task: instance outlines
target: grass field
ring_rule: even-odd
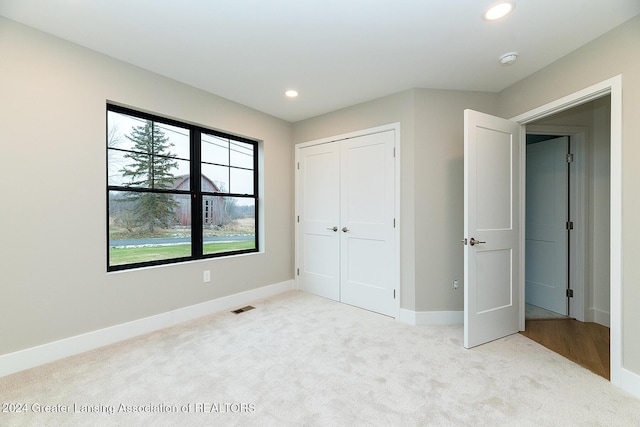
[[[110,248],[109,253],[109,262],[110,266],[168,259],[191,256],[191,247],[188,243],[179,245],[134,247],[128,248],[124,247]],[[215,242],[205,243],[203,249],[203,254],[213,254],[215,253],[255,248],[255,241],[250,241],[228,242]]]

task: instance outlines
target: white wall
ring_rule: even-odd
[[[293,154],[290,124],[226,100],[0,18],[0,155],[3,161],[0,170],[3,200],[0,204],[0,233],[3,249],[0,258],[0,355],[263,286],[293,279]],[[112,101],[143,110],[262,140],[264,155],[264,192],[263,197],[266,238],[265,253],[107,274],[106,201],[106,101]],[[205,269],[211,269],[212,283],[204,284],[201,277]]]

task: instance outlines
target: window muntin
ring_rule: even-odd
[[[257,142],[192,125],[107,104],[108,271],[257,251]]]

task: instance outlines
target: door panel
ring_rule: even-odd
[[[563,137],[527,145],[526,189],[526,221],[525,244],[526,257],[525,266],[525,298],[526,302],[567,316],[566,294],[568,275],[567,271],[568,247],[566,224],[568,216],[568,175],[566,157],[568,150],[568,137]]]
[[[519,294],[519,244],[519,197],[518,162],[520,127],[517,123],[470,110],[465,110],[464,218],[464,234],[467,243],[464,248],[464,346],[468,348],[518,332]],[[471,245],[471,238],[480,243]]]
[[[394,224],[395,204],[395,130],[381,132],[302,148],[298,150],[297,192],[296,199],[299,216],[297,250],[299,289],[390,316],[396,316],[395,294],[396,248]]]
[[[334,300],[340,299],[340,237],[338,231],[333,231],[333,227],[338,227],[340,223],[339,170],[339,143],[328,143],[301,149],[299,159],[299,189],[297,199],[300,214],[299,223],[299,238],[298,247],[301,252],[298,256],[299,280],[299,289]]]
[[[512,143],[511,134],[505,133],[503,131],[478,127],[475,131],[476,154],[475,179],[476,203],[476,224],[477,230],[495,230],[499,229],[508,230],[512,229],[512,195],[511,191]]]
[[[394,130],[343,140],[341,148],[341,227],[347,227],[341,233],[342,268],[341,301],[386,315],[393,316],[395,311],[394,296],[394,280],[393,276],[395,259],[394,214],[395,163],[393,153],[395,141]]]
[[[494,310],[498,310],[513,305],[513,296],[510,285],[510,269],[513,262],[511,250],[496,250],[492,251],[484,251],[477,254],[476,260],[477,296],[476,308],[478,314],[487,313]]]

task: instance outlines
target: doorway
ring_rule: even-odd
[[[573,162],[570,136],[526,133],[526,202],[525,225],[525,318],[560,318],[569,316],[571,311],[570,295],[573,291],[570,274],[571,254],[570,235],[573,230],[573,222],[570,217],[574,207],[570,202],[572,181],[569,172]]]
[[[600,112],[599,117],[609,123],[609,148],[607,152],[610,161],[598,166],[606,170],[609,183],[604,190],[608,195],[608,209],[600,209],[590,200],[590,213],[593,206],[594,216],[606,216],[609,227],[597,230],[593,228],[591,236],[600,242],[589,247],[590,251],[596,250],[608,252],[609,264],[598,271],[598,278],[609,284],[607,295],[610,303],[605,306],[603,299],[596,298],[597,292],[591,292],[589,296],[599,301],[598,305],[590,305],[589,314],[596,318],[602,314],[601,322],[605,318],[610,324],[610,376],[612,384],[629,390],[633,381],[637,384],[637,379],[622,367],[623,331],[622,300],[622,76],[619,75],[560,98],[507,120],[484,114],[494,122],[518,124],[521,131],[510,133],[519,143],[511,145],[518,153],[519,163],[511,165],[517,170],[517,190],[514,196],[511,215],[518,230],[518,243],[514,250],[517,287],[508,281],[496,295],[517,308],[518,315],[508,321],[519,323],[505,332],[497,328],[485,342],[502,337],[514,332],[525,330],[525,280],[524,227],[519,226],[525,222],[525,181],[524,176],[526,160],[525,153],[525,127],[540,120],[604,97],[609,97],[610,107],[609,112]],[[467,268],[467,256],[475,256],[476,247],[465,246],[465,289],[477,288],[477,272]],[[469,110],[465,110],[465,188],[469,182],[466,165],[473,162],[467,162],[467,146],[469,137],[478,123],[467,123],[466,116]],[[475,308],[469,305],[471,292],[465,292],[464,324],[466,332],[471,326],[467,316]],[[468,236],[470,216],[466,207],[472,202],[465,191],[465,243]],[[484,324],[482,330],[490,329],[492,325]],[[606,278],[602,275],[607,268],[609,272]],[[599,280],[589,280],[591,285]],[[491,124],[484,124],[485,129]],[[474,323],[480,323],[477,318]]]
[[[527,125],[527,160],[526,205],[525,286],[526,319],[524,334],[538,342],[608,379],[610,375],[609,327],[610,323],[610,244],[608,233],[611,226],[610,220],[611,96],[607,95]],[[540,227],[538,218],[546,219],[553,227]],[[546,311],[540,316],[531,306],[542,307]],[[552,236],[543,239],[540,228]],[[565,285],[554,289],[554,284]]]

